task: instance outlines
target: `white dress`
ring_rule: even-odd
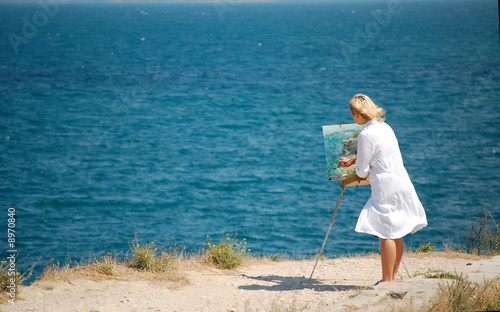
[[[366,177],[369,173],[369,181],[372,189],[371,196],[360,213],[355,230],[357,232],[371,234],[383,239],[394,239],[401,238],[411,232],[416,232],[427,225],[426,214],[405,168],[403,162],[397,139],[391,127],[385,123],[374,119],[367,122],[358,137],[358,145],[356,165],[356,172],[359,177]]]

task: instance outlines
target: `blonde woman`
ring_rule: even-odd
[[[382,265],[382,281],[395,281],[396,275],[403,256],[404,246],[403,237],[409,233],[414,233],[427,225],[426,214],[405,168],[403,162],[397,139],[391,127],[385,123],[383,118],[385,111],[374,103],[367,95],[357,94],[350,101],[350,108],[354,122],[364,126],[358,137],[358,146],[356,158],[350,159],[342,156],[339,161],[339,166],[346,167],[356,165],[355,169],[358,177],[363,178],[368,177],[371,187],[371,196],[360,213],[355,231],[373,235],[380,239],[380,245]]]

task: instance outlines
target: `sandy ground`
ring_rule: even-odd
[[[402,264],[400,271],[402,281],[391,283],[383,283],[371,288],[381,277],[381,264],[378,256],[357,257],[320,260],[310,284],[309,277],[315,262],[311,260],[273,262],[269,260],[252,260],[234,270],[221,270],[206,266],[198,266],[194,268],[180,268],[179,273],[184,277],[180,281],[144,280],[139,277],[130,280],[108,279],[60,281],[38,281],[29,286],[22,286],[15,304],[0,304],[0,311],[45,311],[49,312],[65,311],[101,311],[251,311],[340,311],[358,309],[365,311],[386,310],[389,305],[407,304],[410,300],[416,305],[421,304],[436,294],[439,283],[447,283],[442,279],[427,279],[416,274],[433,270],[467,274],[472,281],[479,281],[500,275],[500,256],[482,259],[476,258],[465,258],[451,254],[432,253],[430,254],[407,254],[403,259],[411,279]],[[402,299],[395,299],[390,296],[390,292],[404,295]]]

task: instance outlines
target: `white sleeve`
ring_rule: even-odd
[[[373,154],[373,145],[371,141],[364,135],[360,134],[358,137],[357,156],[356,165],[355,169],[357,175],[361,178],[367,177],[370,171],[370,162],[372,158]]]

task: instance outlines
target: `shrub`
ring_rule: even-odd
[[[278,262],[283,260],[282,259],[282,258],[278,253],[276,254],[272,257],[272,261]]]
[[[207,245],[206,254],[211,262],[221,269],[232,269],[238,266],[242,263],[243,259],[243,254],[251,249],[246,249],[246,239],[243,239],[243,242],[238,242],[238,239],[236,239],[236,235],[231,239],[227,233],[226,235],[226,239],[215,245],[207,234]]]
[[[10,261],[2,260],[0,263],[0,293],[10,293],[12,284],[11,279],[15,279],[14,280],[15,293],[17,294],[19,288],[18,286],[23,284],[32,274],[33,269],[38,262],[38,261],[29,268],[25,272],[21,273],[16,269],[15,271],[9,271],[10,267]],[[17,266],[21,262],[25,260],[26,258],[17,263],[16,262]]]
[[[132,259],[130,265],[135,268],[147,271],[154,272],[161,272],[175,269],[175,261],[176,255],[171,248],[170,252],[164,249],[158,250],[154,242],[149,243],[141,245],[136,241],[130,243],[130,250],[132,254]]]
[[[465,238],[466,244],[465,246],[467,253],[481,255],[482,252],[491,255],[500,253],[500,227],[494,219],[490,211],[483,206],[480,213],[476,219],[472,221],[471,228],[466,231]]]
[[[429,252],[433,252],[435,249],[435,245],[429,242],[428,243],[424,245],[420,245],[418,249],[416,251],[417,253],[421,252],[424,253]]]

